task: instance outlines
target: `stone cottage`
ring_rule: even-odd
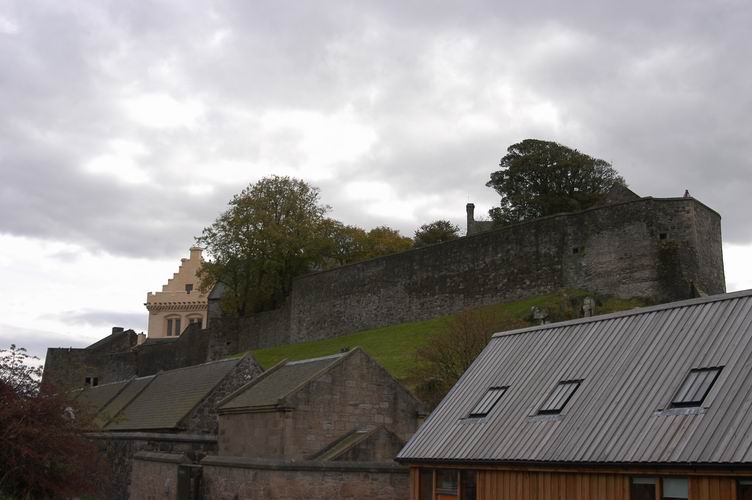
[[[273,499],[292,498],[321,499],[329,498],[348,499],[373,498],[404,499],[409,491],[407,470],[393,462],[393,457],[416,430],[424,415],[422,405],[382,367],[358,347],[346,353],[298,361],[282,361],[217,403],[219,426],[217,455],[209,455],[201,461],[201,491],[204,498]],[[180,455],[142,453],[135,457],[132,498],[164,497],[162,488],[166,481],[178,481],[186,467]]]

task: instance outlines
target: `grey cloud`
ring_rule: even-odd
[[[116,326],[138,330],[146,330],[147,324],[147,317],[146,313],[128,313],[117,311],[94,310],[90,309],[84,309],[80,310],[66,311],[60,313],[41,315],[41,319],[55,320],[73,326],[80,326],[85,325],[98,327],[103,326],[103,332],[108,332],[111,327]]]
[[[341,187],[352,181],[377,180],[390,183],[401,201],[436,196],[438,207],[456,210],[453,221],[461,225],[468,195],[483,213],[497,198],[484,184],[508,145],[529,136],[555,140],[611,161],[639,194],[677,196],[686,188],[724,216],[724,235],[728,241],[751,242],[752,233],[745,220],[752,181],[747,142],[752,133],[748,32],[752,9],[746,2],[562,2],[548,1],[501,3],[488,0],[432,2],[328,2],[326,10],[311,2],[171,2],[31,4],[18,0],[7,11],[21,29],[17,35],[0,35],[0,55],[9,71],[0,78],[2,95],[0,121],[0,212],[0,232],[77,242],[93,250],[150,257],[181,253],[237,192],[261,175],[291,166],[303,178],[309,170],[295,131],[263,137],[260,120],[269,111],[302,110],[331,114],[349,107],[358,119],[377,133],[377,143],[363,159],[337,164],[335,179],[318,181],[324,198],[343,222],[368,226],[389,223],[409,235],[419,224],[435,218],[431,207],[420,207],[411,220],[367,213],[361,200],[348,199]],[[198,126],[152,129],[134,124],[120,105],[129,92],[156,93],[204,103],[204,114]],[[82,166],[105,151],[113,139],[126,139],[145,147],[136,163],[152,178],[149,184],[133,184],[85,172]],[[225,161],[248,165],[247,179],[230,183],[220,177],[209,181],[214,190],[203,195],[187,194],[183,188]],[[259,167],[262,152],[271,150],[276,163]],[[556,112],[557,121],[546,120],[545,112]]]
[[[35,356],[44,361],[46,354],[47,347],[84,347],[92,342],[79,338],[67,335],[47,331],[32,329],[1,323],[0,324],[0,349],[7,349],[13,344],[19,347],[25,348],[30,356]]]

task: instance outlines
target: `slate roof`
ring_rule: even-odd
[[[97,413],[113,399],[129,384],[129,380],[124,381],[100,385],[76,391],[78,393],[75,397],[77,404],[79,404],[82,410],[93,415]]]
[[[233,359],[219,361],[158,373],[130,403],[126,403],[123,408],[104,428],[109,431],[162,430],[179,428],[182,420],[216,387],[218,383],[236,367],[241,359]]]
[[[94,423],[100,427],[103,427],[112,420],[116,420],[118,413],[143,391],[156,376],[156,375],[149,376],[131,379],[123,389],[106,405],[100,409],[94,421]]]
[[[397,457],[397,461],[464,463],[646,464],[699,465],[752,464],[752,296],[751,290],[497,334]],[[671,401],[692,368],[722,367],[722,371],[700,408],[670,408]],[[537,411],[559,381],[583,381],[559,415],[538,415]],[[468,414],[490,387],[509,387],[485,418],[467,418]]]
[[[328,369],[349,353],[346,353],[298,361],[284,361],[271,368],[220,402],[219,411],[261,408],[272,408],[281,404],[284,398]]]

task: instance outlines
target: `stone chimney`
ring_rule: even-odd
[[[112,332],[113,336],[115,334],[124,332],[124,328],[122,327],[112,327]]]
[[[198,259],[196,260],[201,260],[202,256],[203,248],[196,246],[194,246],[190,248],[190,258],[191,260]]]
[[[473,234],[471,229],[474,222],[474,213],[475,205],[472,203],[467,203],[466,207],[467,221],[466,230],[466,234]]]

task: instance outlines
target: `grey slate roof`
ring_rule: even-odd
[[[123,390],[130,382],[126,380],[124,381],[100,385],[93,387],[88,387],[82,390],[76,391],[78,394],[75,398],[77,403],[83,411],[95,415]]]
[[[402,462],[440,461],[449,462],[637,464],[752,464],[752,290],[497,334],[397,457]],[[670,401],[692,368],[724,366],[700,409],[669,409]],[[537,410],[559,381],[581,379],[582,383],[560,415],[536,415]],[[508,389],[486,418],[465,418],[489,387],[508,385]]]
[[[103,427],[112,420],[117,420],[118,413],[143,391],[148,384],[157,376],[155,375],[131,379],[123,389],[110,402],[100,409],[94,421],[99,427]]]
[[[112,431],[139,430],[174,429],[179,427],[182,419],[214,389],[219,382],[237,366],[241,359],[232,359],[203,364],[159,373],[131,402],[106,425],[105,430]]]
[[[219,410],[223,411],[249,408],[272,407],[276,406],[288,395],[332,366],[348,354],[339,354],[329,356],[298,361],[284,361],[269,370],[241,388],[220,403]]]

